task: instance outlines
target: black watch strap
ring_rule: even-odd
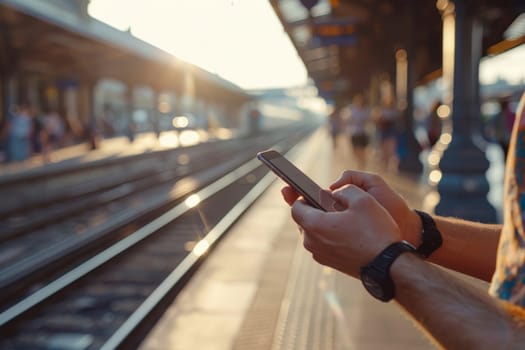
[[[390,274],[390,267],[400,255],[406,252],[411,252],[416,253],[415,247],[405,241],[402,241],[391,244],[378,254],[374,260],[361,268],[360,274],[361,280],[366,290],[374,297],[384,302],[388,302],[395,297],[395,286]]]
[[[421,239],[422,243],[417,247],[417,251],[422,257],[427,258],[436,250],[441,246],[443,241],[442,236],[435,223],[435,222],[429,214],[418,210],[414,210],[419,216],[421,220],[422,224],[422,235]]]
[[[393,263],[402,253],[407,252],[414,252],[415,248],[411,244],[406,241],[399,241],[391,244],[384,249],[368,266],[372,265],[375,268],[383,273],[388,273],[390,268]]]

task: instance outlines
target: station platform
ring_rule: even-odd
[[[377,301],[366,292],[359,281],[315,262],[303,247],[301,237],[280,194],[283,182],[277,179],[234,226],[231,231],[219,244],[167,310],[141,345],[140,350],[179,350],[195,349],[202,350],[317,349],[321,350],[340,349],[432,349],[436,348],[416,327],[404,312],[394,302],[386,304]],[[322,186],[327,186],[345,169],[354,167],[348,146],[342,141],[334,151],[327,132],[321,129],[304,144],[293,161]],[[428,188],[424,181],[387,173],[387,181],[405,196],[412,207],[420,207]],[[378,170],[372,165],[370,171]]]
[[[373,299],[363,288],[360,282],[329,268],[317,264],[303,247],[301,238],[280,193],[283,183],[277,179],[272,185],[239,220],[202,265],[140,346],[141,350],[188,349],[206,350],[311,349],[327,350],[360,349],[436,349],[395,303],[384,304]],[[103,140],[97,150],[90,151],[85,143],[53,151],[51,162],[46,163],[38,156],[22,163],[0,165],[0,178],[52,167],[59,167],[169,148],[179,147],[178,135],[165,134],[167,139],[157,140],[152,133],[140,135],[131,143],[124,137]],[[325,129],[321,129],[302,145],[293,161],[321,185],[328,186],[344,169],[355,168],[346,139],[341,138],[337,148],[333,149],[330,137]],[[422,177],[418,179],[406,177],[393,173],[383,174],[387,181],[404,196],[411,206],[420,208],[429,189]],[[493,164],[489,180],[497,182],[503,170],[497,150],[489,149],[487,155]],[[381,171],[373,156],[368,171]],[[493,192],[499,194],[498,186],[491,186]]]
[[[42,154],[37,154],[30,157],[25,161],[0,164],[0,176],[5,175],[11,175],[25,172],[38,171],[45,168],[56,168],[93,161],[106,158],[111,158],[141,153],[169,147],[178,147],[177,143],[170,145],[161,144],[156,138],[153,133],[140,134],[132,143],[127,137],[115,137],[100,140],[97,149],[91,150],[88,144],[83,142],[66,146],[53,150],[49,154],[49,159],[45,160]]]
[[[163,131],[159,138],[152,132],[137,133],[133,141],[124,136],[120,136],[108,138],[100,138],[96,149],[92,150],[88,144],[83,142],[62,147],[51,151],[47,160],[40,154],[33,155],[24,161],[18,162],[0,164],[0,181],[4,178],[8,178],[23,173],[32,173],[45,172],[51,170],[59,171],[63,169],[75,167],[76,165],[98,161],[105,159],[112,159],[145,153],[175,148],[205,142],[210,139],[218,136],[209,134],[203,131],[197,131],[189,130],[180,132],[176,131]],[[226,130],[221,136],[226,138],[234,136],[235,130]]]

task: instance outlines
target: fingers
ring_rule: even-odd
[[[380,186],[385,185],[384,181],[379,175],[371,173],[353,170],[345,170],[341,175],[329,188],[333,190],[341,187],[348,184],[353,184],[365,190],[366,191],[372,187]]]
[[[286,203],[291,206],[296,201],[299,196],[295,190],[289,186],[286,186],[281,189],[281,193]]]
[[[296,223],[300,226],[306,231],[317,231],[319,228],[319,226],[323,221],[324,212],[311,206],[307,204],[301,200],[294,202],[292,208],[292,217]]]
[[[328,212],[317,209],[305,203],[302,199],[294,202],[292,206],[292,217],[303,233],[303,246],[312,253],[313,258],[321,264],[329,266],[353,276],[357,276],[359,268],[368,262],[390,243],[399,240],[400,235],[399,230],[395,222],[386,210],[381,206],[377,200],[368,193],[355,185],[348,185],[333,191],[333,197],[345,207],[344,211]]]
[[[346,208],[344,211],[335,212],[331,214],[341,216],[341,221],[333,221],[331,227],[326,227],[323,233],[324,237],[331,240],[341,239],[338,236],[340,231],[356,230],[367,230],[372,227],[377,227],[381,226],[385,228],[387,232],[397,229],[397,225],[392,217],[386,209],[369,193],[354,185],[348,185],[333,192],[333,197]],[[352,226],[342,226],[350,224]]]
[[[360,208],[361,206],[359,203],[369,198],[371,199],[372,197],[366,193],[366,192],[356,185],[347,185],[337,189],[332,192],[332,196],[340,203],[347,208],[353,207],[356,208]]]
[[[342,211],[347,208],[342,204],[337,201],[333,196],[331,191],[322,189],[320,192],[319,196],[320,202],[323,208],[328,211]]]

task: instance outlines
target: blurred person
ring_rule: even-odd
[[[16,107],[10,119],[6,122],[7,144],[7,155],[8,161],[15,162],[19,162],[28,159],[32,152],[32,147],[33,123],[30,112],[30,106],[26,103],[22,103]]]
[[[505,99],[500,100],[499,104],[500,106],[500,112],[497,117],[498,126],[497,127],[497,133],[498,137],[497,141],[503,151],[506,159],[508,152],[511,133],[515,118],[515,112],[511,109],[509,101],[506,97]]]
[[[103,114],[99,120],[101,128],[101,133],[104,138],[114,137],[116,134],[115,126],[114,125],[118,118],[114,109],[111,105],[105,104],[103,108]]]
[[[438,113],[438,108],[442,105],[441,101],[438,100],[433,103],[429,114],[427,118],[427,136],[430,149],[436,144],[440,137],[442,132],[442,121]]]
[[[31,141],[31,154],[41,154],[43,151],[43,145],[45,141],[45,136],[44,123],[42,117],[39,112],[35,107],[29,107],[29,115],[31,119],[32,125],[32,129],[30,137]]]
[[[103,118],[100,120],[101,124],[102,134],[104,138],[109,138],[114,137],[116,133],[113,125],[110,120],[106,119],[107,118]]]
[[[398,130],[397,130],[399,119],[399,114],[394,105],[394,100],[391,98],[385,98],[383,101],[375,117],[376,129],[378,133],[378,137],[380,146],[381,162],[385,170],[388,171],[396,166],[397,160],[396,152],[398,144]]]
[[[9,130],[9,121],[10,121],[12,117],[10,111],[8,111],[8,115],[6,115],[4,119],[0,122],[0,163],[4,163],[8,161],[8,147],[7,142]]]
[[[259,133],[261,128],[262,118],[261,112],[256,108],[254,108],[249,112],[248,121],[248,133],[251,135],[255,135]]]
[[[370,110],[365,105],[363,95],[358,94],[353,97],[352,103],[345,111],[346,130],[349,136],[349,140],[351,145],[353,154],[357,162],[359,169],[365,169],[367,157],[367,148],[370,142],[370,138],[367,132],[367,126],[370,121]]]
[[[99,135],[98,124],[96,118],[92,117],[84,124],[83,137],[86,141],[90,150],[94,150],[98,149],[99,145]]]
[[[303,244],[317,262],[361,280],[366,290],[376,298],[384,302],[395,300],[424,330],[440,348],[453,349],[525,349],[525,253],[525,210],[521,204],[525,191],[524,162],[525,144],[518,141],[525,138],[525,92],[522,97],[513,129],[506,166],[504,201],[504,225],[486,224],[428,214],[410,208],[402,197],[397,193],[378,175],[356,171],[346,171],[331,186],[327,194],[332,196],[345,208],[339,211],[325,212],[309,206],[289,187],[282,188],[283,199],[292,207],[291,214],[303,235]],[[435,264],[491,283],[488,293],[467,279],[449,271],[438,268]]]
[[[128,139],[130,143],[133,143],[135,139],[136,135],[137,126],[134,120],[130,119],[132,120],[129,120],[126,126],[125,134]]]
[[[333,148],[335,149],[337,146],[337,140],[341,132],[342,127],[341,126],[342,123],[341,118],[341,108],[339,107],[334,107],[334,109],[328,118],[328,125],[332,141]]]
[[[151,113],[149,119],[150,121],[152,130],[154,133],[156,138],[159,139],[160,139],[161,131],[160,120],[160,116],[152,114]]]
[[[50,161],[50,152],[59,148],[62,144],[64,136],[65,130],[65,126],[63,121],[57,111],[52,109],[47,109],[43,117],[44,132],[43,156],[46,161]]]
[[[84,125],[79,116],[74,115],[62,114],[58,113],[63,126],[63,131],[62,136],[60,140],[60,147],[67,146],[78,143],[83,141],[84,137]]]

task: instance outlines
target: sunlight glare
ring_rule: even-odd
[[[201,138],[198,132],[194,130],[184,130],[180,132],[179,139],[181,145],[184,146],[189,146],[197,144],[200,142]]]
[[[213,135],[217,138],[223,140],[230,139],[233,137],[233,133],[230,129],[224,128],[217,128],[213,130]]]
[[[440,170],[434,169],[436,170],[432,170],[429,175],[429,179],[432,184],[436,184],[441,180],[442,176],[442,172]]]
[[[192,251],[193,254],[200,257],[201,256],[207,252],[210,246],[210,245],[206,239],[202,239],[204,240],[199,241],[194,247]]]
[[[176,128],[184,128],[188,126],[189,125],[189,121],[188,117],[184,116],[175,116],[172,121],[172,125]]]
[[[450,144],[451,141],[452,143],[452,134],[447,132],[444,133],[440,135],[442,136],[439,139],[440,142],[446,145]]]
[[[159,140],[159,144],[163,147],[170,148],[179,146],[179,143],[178,138],[176,134],[172,132],[164,132],[160,135]]]
[[[444,104],[443,104],[439,106],[436,111],[437,115],[442,119],[449,117],[451,111],[449,106]]]
[[[444,144],[449,145],[452,140],[452,135],[449,133],[443,133],[440,138],[440,141]]]
[[[425,197],[423,203],[422,209],[428,212],[433,212],[434,209],[439,202],[440,200],[440,196],[438,192],[436,191],[430,191]]]
[[[194,64],[233,82],[244,89],[257,88],[301,86],[306,85],[307,77],[306,68],[273,10],[270,1],[222,0],[156,0],[152,1],[100,0],[91,0],[88,11],[94,17],[122,30],[130,28],[133,35],[172,54],[179,59]]]
[[[428,163],[433,166],[434,166],[438,165],[440,160],[440,156],[438,152],[433,151],[432,153],[431,151],[428,157]]]
[[[200,204],[201,200],[199,196],[196,194],[191,194],[185,201],[185,203],[188,208],[193,208]]]

